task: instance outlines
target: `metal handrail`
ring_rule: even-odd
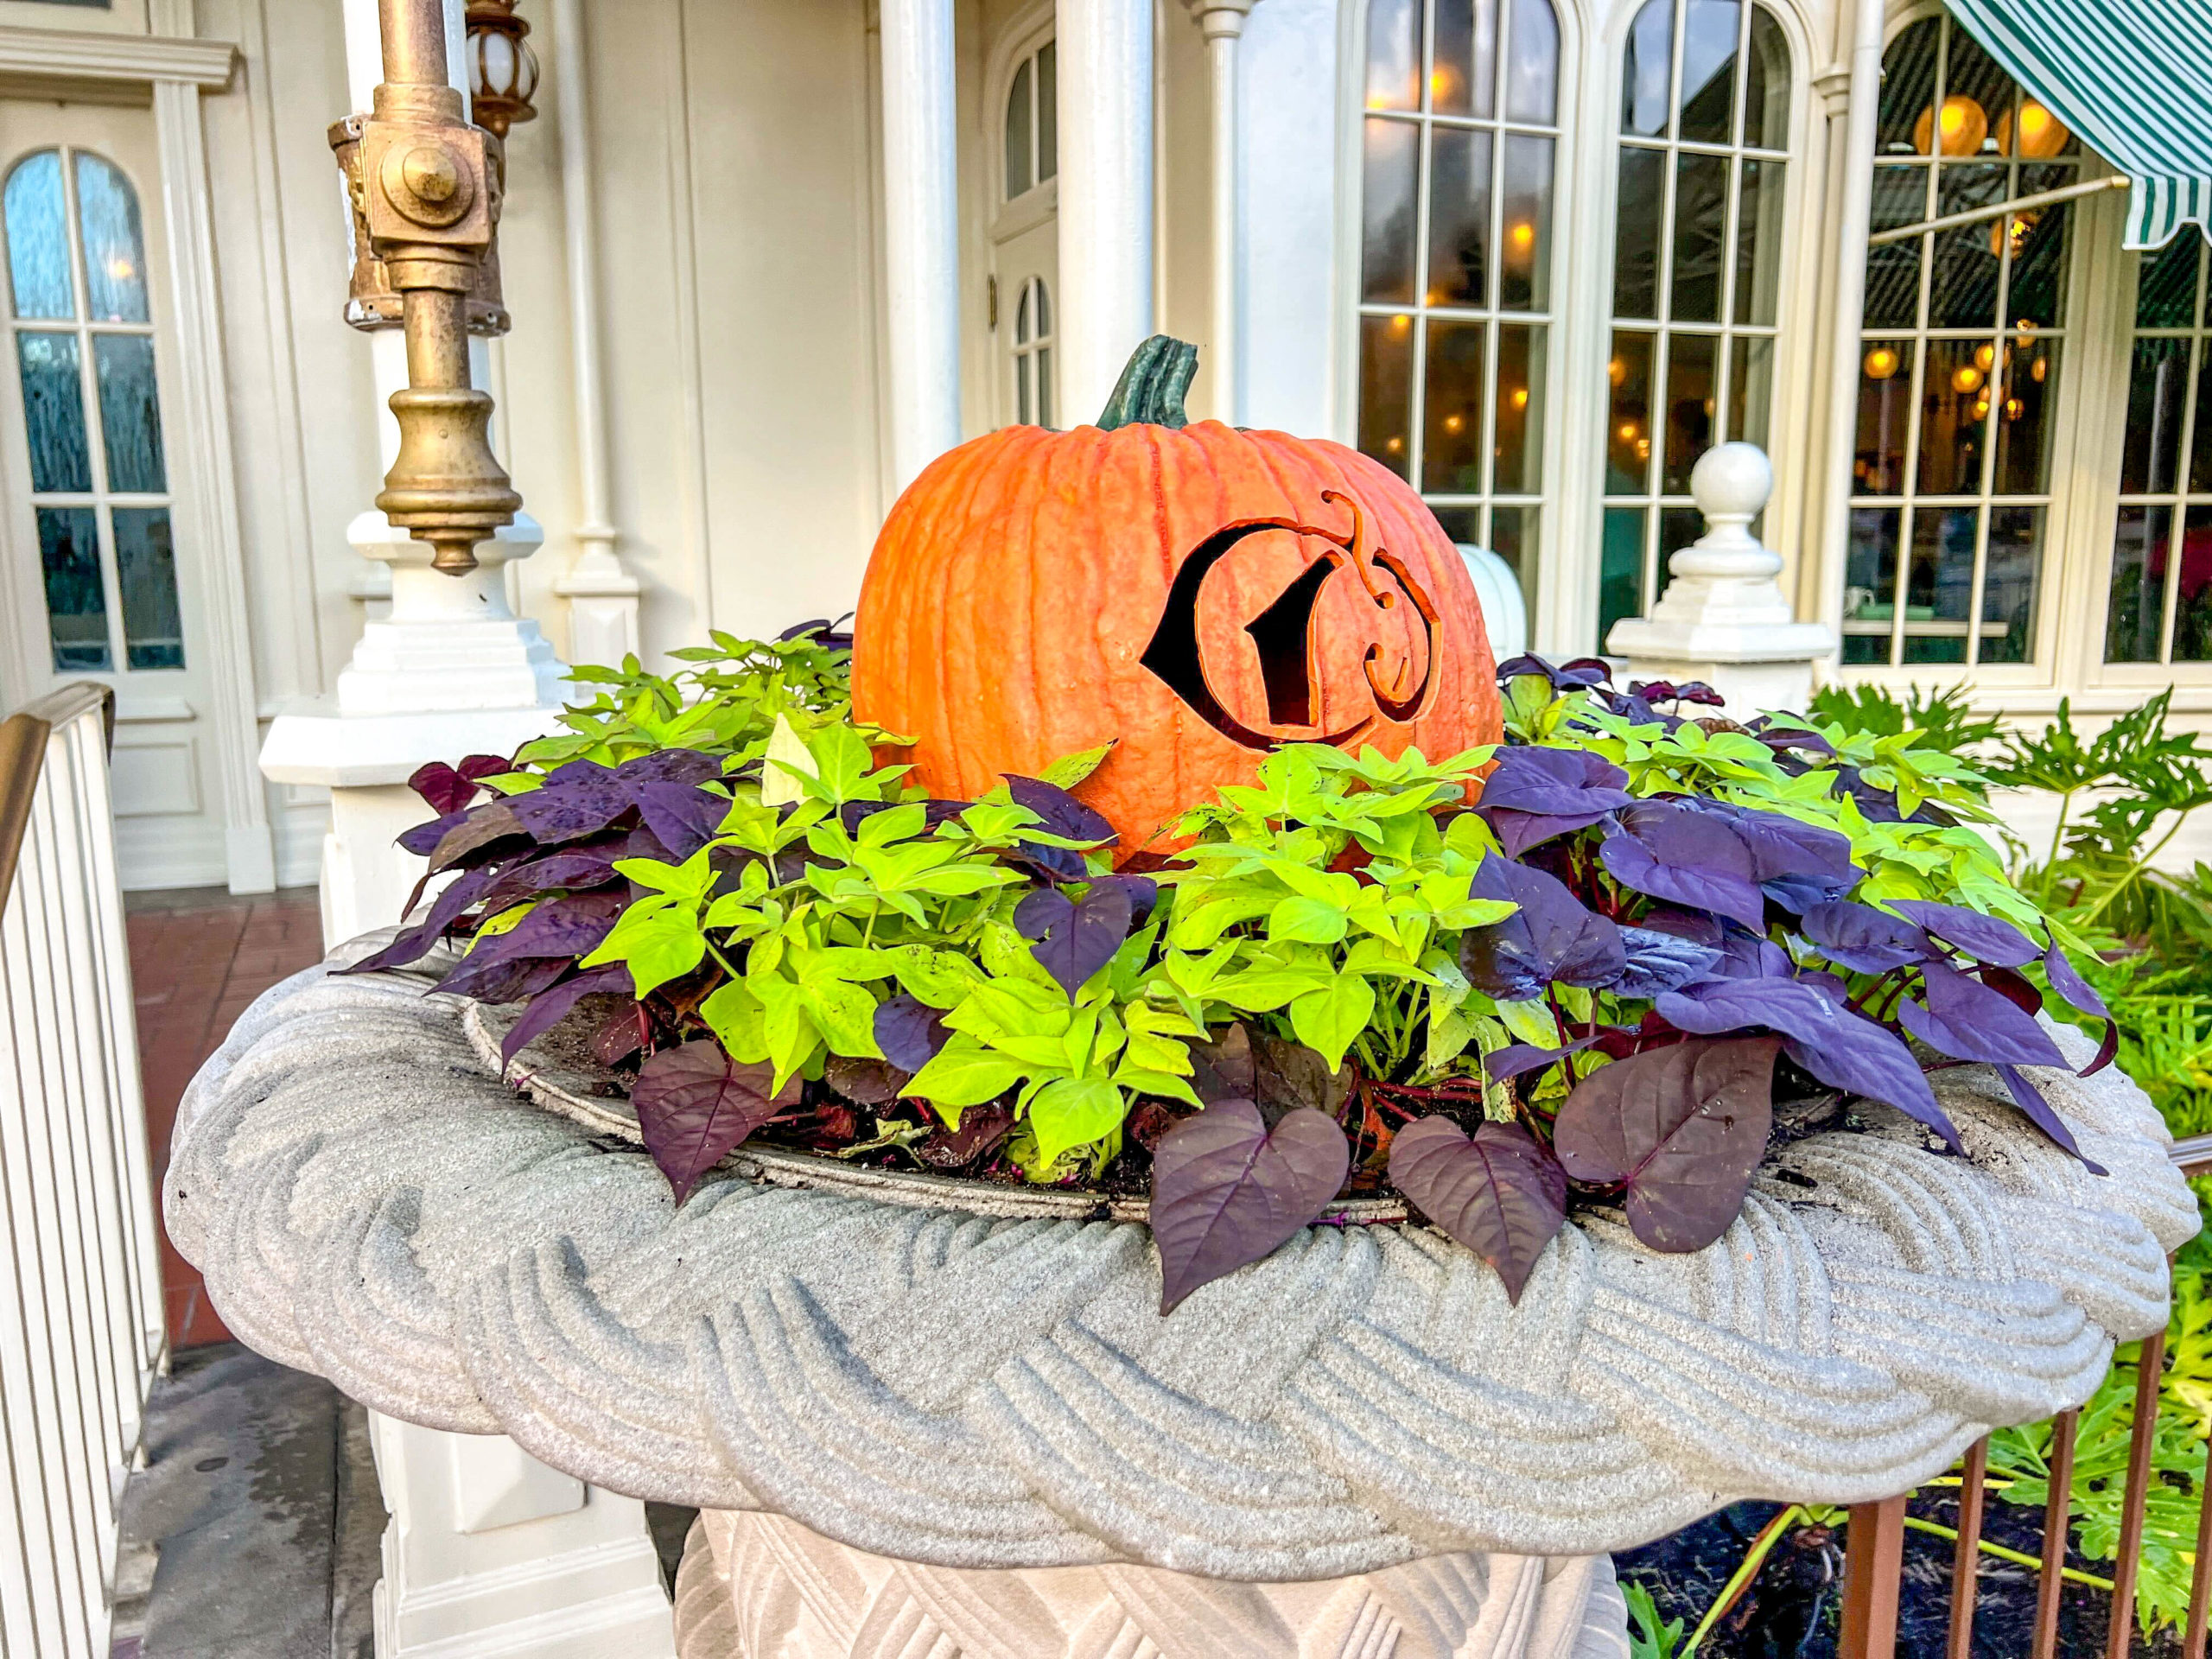
[[[113,689],[96,682],[78,682],[56,689],[0,721],[0,906],[10,894],[51,732],[97,705],[101,706],[104,731],[109,747],[112,748],[115,703]]]

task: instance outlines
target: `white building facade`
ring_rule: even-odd
[[[1970,686],[1986,707],[2030,718],[2057,703],[2109,714],[2171,683],[2188,715],[2212,714],[2212,402],[2205,238],[2190,224],[2159,251],[2122,251],[2127,193],[2094,188],[2113,171],[1936,5],[1798,0],[523,0],[545,73],[535,118],[510,132],[499,258],[512,331],[482,354],[499,449],[544,540],[505,577],[508,599],[572,662],[636,641],[648,661],[716,627],[754,634],[850,609],[874,531],[902,482],[950,442],[1014,420],[1069,427],[1094,414],[1128,349],[1155,328],[1201,346],[1192,412],[1354,442],[1414,482],[1457,541],[1495,550],[1519,576],[1536,650],[1583,656],[1658,598],[1669,555],[1700,533],[1690,467],[1713,443],[1748,439],[1771,456],[1776,486],[1758,527],[1796,616],[1840,638],[1826,676]],[[356,106],[339,0],[0,0],[0,173],[13,384],[0,385],[0,705],[89,676],[118,688],[117,791],[127,885],[258,887],[314,879],[328,809],[319,789],[264,779],[256,759],[270,721],[327,702],[391,579],[351,544],[382,477],[377,358],[395,347],[342,321],[350,254],[325,127]],[[1884,239],[1883,233],[2029,198],[2023,211]]]

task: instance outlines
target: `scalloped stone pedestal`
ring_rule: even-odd
[[[2156,1109],[2124,1076],[2031,1070],[2102,1177],[2035,1132],[1986,1070],[1960,1066],[1930,1079],[1967,1154],[1939,1156],[1923,1131],[1886,1109],[1774,1148],[1729,1232],[1699,1253],[1656,1255],[1604,1211],[1580,1214],[1540,1258],[1516,1307],[1490,1268],[1436,1230],[1402,1220],[1313,1229],[1160,1316],[1158,1255],[1142,1221],[1050,1195],[906,1177],[865,1190],[835,1161],[743,1150],[679,1207],[625,1124],[619,1086],[554,1090],[526,1048],[512,1086],[482,1059],[463,1005],[410,973],[334,978],[318,968],[277,986],[252,1007],[186,1094],[163,1194],[170,1233],[240,1338],[280,1362],[321,1373],[377,1411],[438,1429],[506,1433],[538,1460],[598,1488],[712,1510],[685,1570],[685,1659],[806,1659],[878,1654],[975,1659],[1593,1659],[1591,1609],[1621,1628],[1593,1558],[1655,1538],[1739,1497],[1843,1504],[1888,1497],[1929,1479],[1992,1427],[2038,1420],[2086,1400],[2121,1341],[2164,1325],[2169,1252],[2198,1226]],[[2076,1065],[2092,1045],[2054,1030]],[[1032,1610],[1036,1646],[1004,1607]]]
[[[1236,1583],[1129,1564],[993,1571],[931,1567],[854,1550],[772,1513],[704,1511],[692,1530],[677,1582],[676,1618],[678,1659],[907,1659],[923,1654],[932,1659],[1628,1659],[1624,1605],[1607,1557],[1543,1558],[1469,1552],[1427,1558],[1353,1577],[1286,1584]]]

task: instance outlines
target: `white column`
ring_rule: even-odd
[[[616,549],[618,533],[612,521],[608,445],[600,339],[600,287],[595,252],[596,219],[588,82],[585,67],[585,26],[582,0],[554,0],[554,65],[561,156],[580,510],[576,556],[568,572],[556,581],[553,590],[569,601],[569,655],[576,663],[616,665],[639,649],[639,582],[622,567]]]
[[[929,462],[961,441],[957,123],[952,0],[881,0],[880,26],[890,388],[893,482],[902,491]]]
[[[1059,362],[1064,382],[1058,404],[1071,420],[1093,419],[1103,407],[1133,350],[1153,333],[1154,244],[1153,168],[1154,9],[1150,0],[1059,0],[1057,13],[1058,109]]]
[[[1708,683],[1726,699],[1726,715],[1738,721],[1768,711],[1803,712],[1811,698],[1813,663],[1834,652],[1836,635],[1823,624],[1796,621],[1775,579],[1783,562],[1748,531],[1772,492],[1772,469],[1763,450],[1747,442],[1730,442],[1708,448],[1692,470],[1691,493],[1708,526],[1706,535],[1670,557],[1671,581],[1649,617],[1618,621],[1606,640],[1607,654],[1629,659],[1629,677]]]
[[[1211,371],[1215,417],[1234,426],[1243,423],[1242,266],[1238,57],[1240,37],[1255,0],[1184,0],[1206,41],[1211,101]]]
[[[1822,481],[1819,550],[1820,613],[1832,626],[1840,626],[1843,575],[1848,556],[1863,316],[1873,166],[1880,91],[1885,0],[1859,0],[1846,15],[1851,19],[1848,96],[1842,141],[1843,170],[1836,215],[1836,260],[1831,321],[1829,403],[1826,416],[1827,456]]]

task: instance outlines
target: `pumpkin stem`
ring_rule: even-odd
[[[1179,429],[1188,423],[1184,403],[1198,365],[1198,350],[1194,346],[1160,334],[1143,342],[1132,355],[1096,425],[1105,431],[1135,423],[1156,424]]]

